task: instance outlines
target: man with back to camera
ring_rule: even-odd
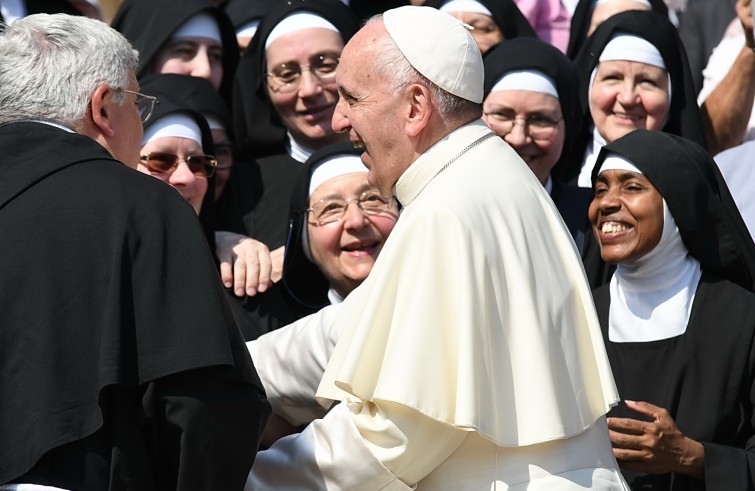
[[[141,119],[148,118],[155,100],[139,93],[135,75],[139,57],[124,38],[102,22],[81,17],[39,14],[19,19],[0,34],[0,238],[0,489],[15,489],[19,483],[66,489],[241,489],[255,457],[260,434],[270,408],[227,304],[202,229],[191,206],[164,183],[135,171],[142,135]]]
[[[473,490],[508,489],[627,489],[612,453],[604,414],[618,400],[582,265],[567,230],[546,192],[516,153],[480,120],[483,91],[482,59],[464,24],[434,9],[409,6],[391,10],[367,23],[345,46],[336,78],[340,97],[332,125],[365,150],[361,159],[369,171],[369,181],[386,194],[394,194],[404,208],[368,279],[340,304],[248,343],[275,412],[295,424],[310,423],[301,434],[283,438],[258,455],[245,489]],[[317,401],[327,406],[339,400],[322,419],[309,420],[319,413]]]

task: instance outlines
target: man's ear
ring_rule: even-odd
[[[417,136],[429,123],[431,114],[434,110],[429,89],[423,85],[414,83],[407,88],[407,96],[409,100],[409,105],[408,116],[405,125],[406,134],[409,136]]]
[[[92,123],[97,131],[108,137],[112,137],[115,133],[112,120],[114,107],[115,105],[112,99],[112,88],[105,84],[102,84],[97,87],[93,93],[90,105]]]

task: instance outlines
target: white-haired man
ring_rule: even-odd
[[[318,412],[311,402],[341,401],[322,418],[311,422],[301,434],[282,439],[258,456],[246,489],[475,490],[508,489],[627,489],[612,453],[604,414],[618,399],[582,268],[569,234],[544,189],[517,154],[480,121],[483,86],[482,57],[463,23],[434,9],[408,6],[389,11],[366,25],[344,48],[337,76],[340,97],[332,125],[366,150],[361,156],[372,182],[385,194],[394,193],[404,209],[368,279],[342,303],[249,344],[274,410],[297,425]]]
[[[269,411],[259,380],[230,313],[203,233],[193,209],[179,194],[154,178],[135,171],[142,134],[141,120],[148,118],[155,99],[139,94],[135,74],[139,58],[126,39],[99,20],[63,15],[37,14],[17,20],[0,32],[0,233],[0,458],[0,489],[168,489],[240,489],[255,457],[260,432]]]

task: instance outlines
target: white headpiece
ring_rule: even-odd
[[[509,90],[523,90],[547,94],[559,100],[559,95],[555,83],[552,78],[537,70],[521,70],[519,71],[512,71],[505,74],[499,79],[493,87],[490,92],[495,92]]]
[[[309,196],[323,183],[333,178],[352,173],[365,173],[368,171],[358,156],[347,154],[336,155],[326,160],[315,169],[310,179]]]
[[[268,36],[265,43],[265,49],[268,49],[273,42],[282,36],[305,29],[316,28],[322,28],[337,32],[340,32],[331,22],[316,14],[308,12],[296,12],[286,17],[275,26]]]
[[[201,12],[192,17],[187,21],[173,34],[172,38],[199,37],[212,39],[222,44],[221,32],[215,19],[209,13]]]
[[[190,139],[196,141],[201,147],[202,143],[202,136],[200,128],[194,119],[184,114],[169,114],[159,119],[150,125],[143,134],[142,145],[144,145],[151,141],[161,138],[168,137],[177,137]]]
[[[476,0],[450,0],[443,5],[439,10],[443,12],[451,13],[452,12],[463,12],[478,13],[490,16],[491,17],[493,16],[489,9]]]
[[[383,15],[384,24],[389,35],[412,66],[422,75],[441,88],[454,95],[476,103],[481,103],[483,99],[483,86],[484,70],[480,51],[465,25],[450,15],[430,7],[418,6],[405,6],[386,11]]]
[[[647,7],[648,9],[652,10],[652,6],[648,0],[630,0],[632,1]],[[595,6],[597,6],[602,4],[609,3],[617,1],[618,0],[598,0],[595,2]]]
[[[608,61],[616,61],[618,60],[639,62],[666,69],[666,66],[660,52],[656,47],[646,40],[637,36],[628,34],[615,34],[612,38],[606,45],[599,58],[599,62]]]
[[[250,37],[250,38],[254,36],[258,27],[260,23],[259,19],[253,20],[239,27],[236,31],[236,36],[239,37]]]

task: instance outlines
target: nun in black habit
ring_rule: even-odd
[[[239,58],[239,53],[233,25],[228,17],[222,9],[209,0],[124,0],[110,25],[126,37],[140,53],[141,67],[136,77],[140,79],[151,74],[157,73],[155,63],[160,60],[176,34],[182,34],[182,30],[190,26],[195,22],[199,23],[198,29],[193,28],[187,33],[196,35],[208,27],[204,21],[210,19],[215,21],[222,46],[222,53],[219,61],[222,68],[222,77],[217,88],[226,101],[231,101],[233,79]],[[194,56],[188,53],[185,47],[179,47],[177,53],[182,60]],[[208,53],[210,58],[217,55],[213,53]],[[215,29],[210,25],[210,30],[215,34]],[[202,77],[211,79],[213,74]],[[167,72],[162,73],[180,73],[175,71]],[[182,71],[183,74],[192,75]]]
[[[686,54],[676,29],[667,18],[653,12],[643,11],[626,11],[609,18],[591,36],[575,61],[580,81],[579,97],[584,115],[575,147],[575,158],[558,166],[553,172],[562,180],[569,182],[578,181],[580,186],[589,187],[592,167],[601,146],[612,141],[616,132],[624,134],[636,128],[660,130],[682,136],[704,146],[706,142]],[[663,107],[652,109],[647,94],[655,98],[659,93],[668,100]],[[602,62],[610,62],[608,66],[614,66],[619,61],[619,69],[610,68],[604,76],[598,72]],[[662,71],[658,80],[650,79],[648,73],[652,70],[657,72]],[[631,98],[627,101],[626,83],[631,84]],[[643,70],[642,76],[630,74],[629,69]],[[594,88],[600,83],[607,89],[599,91]],[[602,94],[612,93],[611,98]]]
[[[229,0],[223,6],[223,8],[233,24],[236,34],[237,40],[241,54],[245,51],[259,26],[262,17],[276,5],[281,2],[278,0]]]
[[[308,157],[316,150],[334,142],[347,140],[348,136],[334,133],[329,122],[338,99],[334,75],[338,57],[344,45],[358,29],[358,22],[354,12],[338,0],[294,0],[282,3],[264,17],[250,45],[240,63],[235,85],[233,114],[240,159],[244,161],[229,181],[226,224],[229,230],[250,236],[264,243],[272,250],[284,245],[287,234],[287,207],[295,177]],[[321,65],[317,75],[299,72],[298,78],[307,82],[284,88],[269,72],[281,69],[280,65],[268,66],[268,49],[276,50],[281,43],[288,43],[304,29],[311,31],[317,28],[319,38],[328,39],[316,42],[310,37],[308,60],[291,60],[284,55],[281,62],[298,70],[301,65],[311,65],[313,60]],[[311,85],[315,84],[323,90],[312,91]],[[276,107],[285,107],[280,112]]]
[[[556,48],[536,38],[518,38],[495,46],[484,57],[485,76],[484,87],[483,118],[495,132],[511,145],[532,169],[549,192],[581,252],[584,246],[585,233],[589,231],[587,209],[592,198],[591,190],[560,182],[551,178],[550,172],[555,165],[563,165],[571,158],[578,127],[582,117],[578,99],[578,80],[576,70],[572,62]],[[560,109],[560,114],[544,114],[542,104],[531,108],[518,95],[522,91],[535,92],[553,97]],[[529,124],[540,122],[552,131],[551,136],[541,141],[534,139],[529,132]],[[519,116],[529,121],[519,134],[511,120]],[[500,119],[505,128],[500,128],[496,123]],[[505,93],[510,91],[517,91],[509,95]]]
[[[494,45],[506,40],[522,37],[528,37],[537,38],[537,34],[526,18],[519,9],[513,0],[474,0],[483,10],[490,13],[485,15],[491,18],[494,22],[494,26],[478,25],[471,32],[483,54]],[[457,11],[453,8],[453,0],[429,0],[423,5],[450,12],[452,16]],[[487,39],[494,34],[499,35],[495,43],[491,44]],[[486,39],[477,39],[481,36]],[[466,18],[461,21],[468,22]]]
[[[753,289],[755,247],[708,153],[701,147],[681,137],[661,132],[637,130],[602,148],[593,177],[596,196],[590,208],[590,218],[605,260],[619,264],[610,283],[593,292],[607,351],[620,396],[626,402],[610,411],[608,422],[615,455],[629,484],[635,489],[659,490],[752,489],[755,478],[755,297]]]
[[[579,0],[572,16],[570,31],[569,42],[567,49],[566,54],[570,59],[574,60],[577,56],[589,37],[590,28],[593,23],[593,13],[600,0]],[[622,0],[628,8],[651,10],[667,18],[668,18],[668,8],[663,0]]]

